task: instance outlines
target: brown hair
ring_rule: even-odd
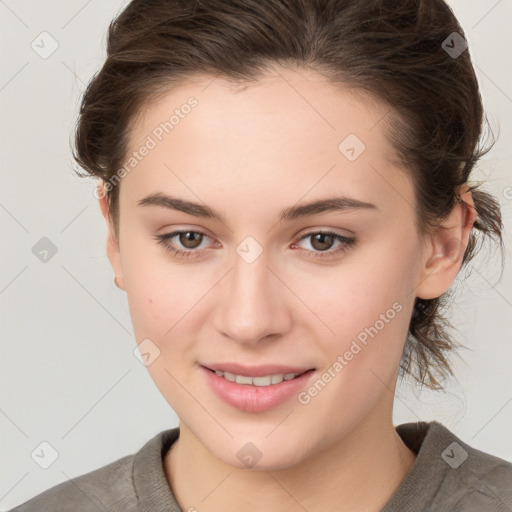
[[[174,85],[196,75],[220,76],[238,82],[256,80],[271,63],[298,65],[316,70],[334,82],[368,93],[390,107],[385,125],[402,167],[409,172],[415,185],[417,225],[423,234],[435,228],[460,199],[457,188],[467,182],[476,163],[492,146],[480,148],[483,110],[478,84],[461,27],[450,8],[440,0],[208,0],[133,0],[110,24],[107,43],[107,58],[101,70],[93,78],[84,93],[76,128],[73,151],[75,160],[90,175],[109,181],[125,160],[132,123],[139,113]],[[440,379],[453,373],[445,355],[457,345],[448,334],[449,323],[441,314],[449,293],[432,300],[417,299],[400,367],[400,375],[409,374],[424,385],[440,390]],[[502,248],[502,221],[498,202],[488,193],[473,187],[472,192],[477,217],[463,261],[468,263],[485,237],[497,240]],[[115,186],[107,194],[116,235],[118,231],[119,187]]]

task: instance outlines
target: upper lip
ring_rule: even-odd
[[[212,363],[201,365],[206,368],[215,371],[219,371],[228,372],[236,375],[257,377],[280,374],[288,374],[292,373],[296,374],[300,374],[313,369],[310,367],[288,366],[271,364],[272,365],[247,366],[236,363]]]

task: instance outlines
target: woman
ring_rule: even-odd
[[[434,511],[453,510],[498,511],[512,507],[512,463],[471,448],[438,422],[392,425],[392,406],[397,377],[407,375],[436,390],[451,372],[448,356],[454,344],[439,312],[461,267],[475,254],[479,237],[489,236],[501,243],[501,217],[496,199],[471,184],[471,171],[486,150],[479,147],[483,112],[478,86],[461,26],[443,1],[280,0],[238,1],[133,0],[110,26],[107,61],[84,93],[76,134],[75,158],[87,174],[99,178],[97,197],[109,231],[107,249],[117,285],[126,292],[141,357],[161,393],[180,417],[180,427],[159,433],[136,453],[43,493],[14,510],[20,511],[145,510]]]

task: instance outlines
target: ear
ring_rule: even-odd
[[[460,199],[455,205],[450,213],[442,222],[439,228],[432,234],[427,236],[424,248],[421,271],[419,278],[419,284],[416,289],[416,297],[423,299],[430,299],[437,298],[447,291],[455,279],[460,269],[463,257],[468,244],[470,233],[476,218],[476,213],[472,196],[469,187],[465,184],[464,191],[460,195]]]
[[[107,255],[115,274],[117,285],[122,289],[126,291],[124,283],[119,242],[115,233],[114,224],[111,215],[107,189],[103,180],[100,178],[98,181],[96,193],[95,195],[98,199],[99,205],[107,226],[107,238],[106,249]]]

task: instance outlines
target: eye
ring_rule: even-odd
[[[312,249],[304,249],[312,258],[329,258],[337,256],[351,248],[355,243],[355,239],[347,237],[331,231],[320,231],[318,232],[311,232],[304,235],[300,238],[299,242],[309,239],[309,244]],[[295,243],[292,247],[297,247],[299,243]],[[331,250],[333,246],[335,249]]]
[[[323,259],[335,257],[346,251],[355,244],[355,239],[347,237],[331,231],[320,231],[308,233],[302,236],[298,242],[292,244],[292,249],[297,247],[306,252],[308,257],[318,258]],[[183,230],[154,236],[154,238],[176,257],[184,258],[197,257],[204,251],[205,247],[201,247],[202,243],[208,239],[212,240],[209,236],[202,232],[190,230]],[[308,239],[310,240],[309,244],[313,249],[302,248],[297,244]]]
[[[204,247],[201,247],[202,242],[206,239],[211,239],[207,235],[201,232],[190,230],[185,230],[181,231],[175,231],[173,232],[155,236],[158,242],[164,246],[171,253],[178,257],[197,257]],[[174,243],[172,239],[176,239]],[[181,249],[182,247],[186,250]]]

